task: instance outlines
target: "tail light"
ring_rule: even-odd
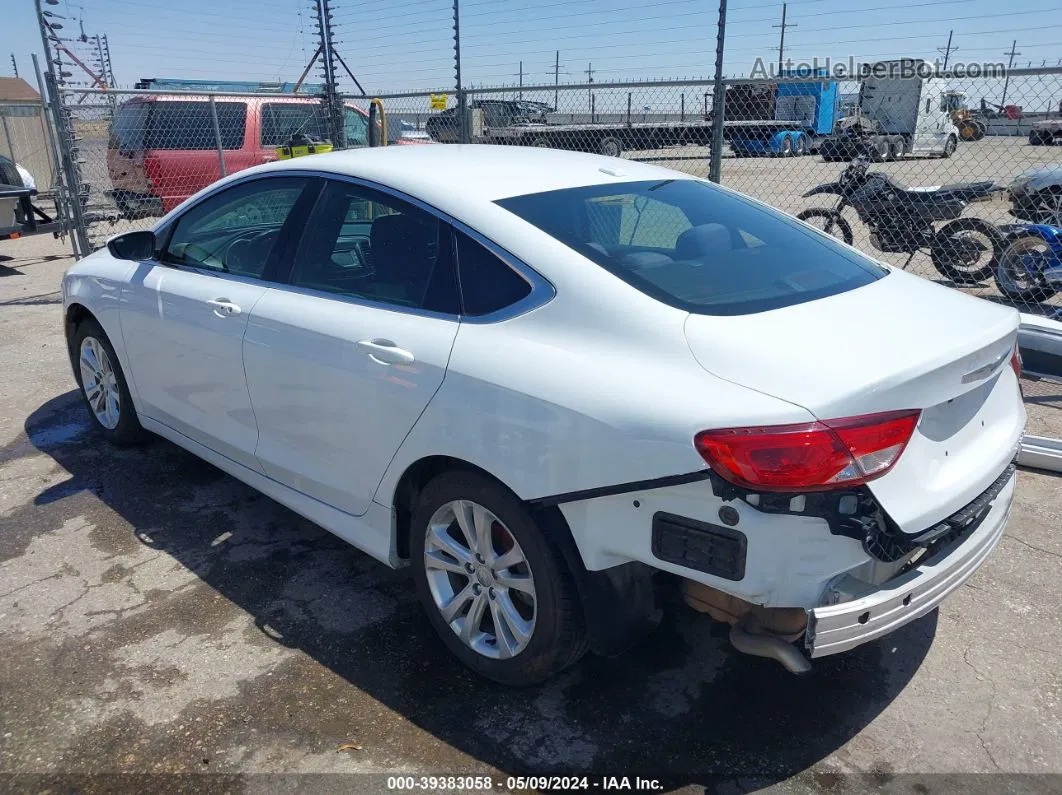
[[[695,447],[708,464],[722,477],[739,486],[764,491],[820,491],[862,484],[887,473],[897,461],[912,436],[920,415],[920,410],[906,410],[800,424],[720,429],[699,432],[694,439]]]
[[[1022,360],[1019,347],[1015,344],[1010,362],[1012,368],[1019,379],[1020,379],[1022,372]]]

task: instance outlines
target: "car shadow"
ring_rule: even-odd
[[[37,494],[32,510],[60,512],[64,501],[87,490],[129,525],[139,541],[165,553],[250,616],[270,641],[297,649],[416,726],[463,753],[508,773],[652,775],[671,786],[711,783],[740,776],[743,789],[770,784],[806,770],[848,742],[895,699],[921,665],[936,633],[936,611],[888,636],[843,655],[818,660],[811,676],[797,679],[772,661],[740,655],[729,648],[724,627],[669,601],[661,627],[636,649],[611,660],[590,656],[550,682],[527,690],[505,689],[470,674],[451,657],[422,614],[407,574],[390,570],[169,442],[157,440],[133,449],[109,448],[90,425],[77,392],[72,391],[45,403],[26,420],[24,440],[7,449],[7,457],[43,451],[67,471],[70,478]],[[286,704],[286,722],[318,721],[320,716],[292,717],[308,709],[297,701]],[[254,709],[271,708],[260,700]]]

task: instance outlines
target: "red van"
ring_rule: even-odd
[[[120,104],[111,122],[107,161],[112,190],[108,192],[123,216],[134,218],[165,214],[182,201],[221,177],[209,99],[197,97],[159,95],[136,97]],[[280,96],[216,97],[215,106],[227,174],[276,159],[275,148],[284,144],[296,131],[316,140],[328,140],[327,121],[319,98]],[[368,114],[358,106],[346,105],[344,115],[347,146],[367,145]],[[405,140],[396,124],[393,136],[389,130],[390,143],[424,143],[415,139]]]

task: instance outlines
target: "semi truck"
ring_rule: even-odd
[[[950,106],[945,78],[938,76],[918,76],[928,71],[922,59],[904,59],[874,63],[868,69],[868,75],[861,80],[858,104],[854,115],[838,120],[833,134],[823,140],[819,150],[826,161],[847,160],[863,155],[876,162],[898,159],[910,154],[951,156],[957,147],[959,138],[949,110]]]

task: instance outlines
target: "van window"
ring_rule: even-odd
[[[357,111],[349,107],[344,109],[344,118],[346,146],[350,147],[355,146],[367,146],[367,136],[368,123],[365,116]]]
[[[217,147],[210,107],[208,101],[158,101],[146,103],[150,108],[142,147],[146,149],[165,150],[211,150]],[[222,147],[228,150],[239,149],[243,147],[247,104],[240,102],[217,102],[215,104]]]
[[[690,178],[595,185],[506,198],[496,203],[570,247],[574,251],[653,298],[686,311],[710,315],[741,315],[794,305],[855,289],[886,276],[888,271],[871,260],[782,213]]]
[[[118,109],[111,123],[110,148],[121,150],[139,150],[143,148],[150,110],[151,102],[139,101],[133,101],[122,104]]]
[[[280,103],[263,103],[261,114],[261,144],[266,147],[275,147],[284,145],[295,133],[301,133],[315,141],[324,141],[330,138],[327,121],[323,108],[320,104]]]

